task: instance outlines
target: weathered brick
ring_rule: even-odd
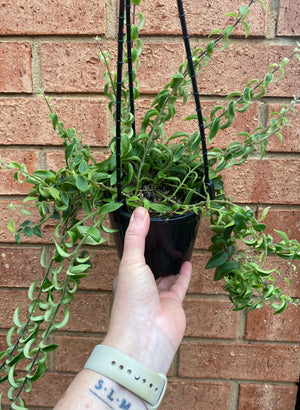
[[[258,340],[281,341],[300,342],[300,311],[298,306],[289,305],[284,312],[279,315],[274,315],[272,311],[268,306],[264,306],[263,308],[248,312],[245,338],[248,340]]]
[[[300,36],[300,0],[286,0],[280,2],[279,7],[277,25],[277,36]]]
[[[232,311],[232,304],[228,301],[204,300],[192,298],[186,298],[183,305],[186,314],[187,322],[185,333],[185,336],[208,338],[213,338],[236,339],[238,335],[239,317],[239,313]]]
[[[231,388],[229,383],[225,383],[193,381],[186,380],[182,381],[174,379],[168,380],[168,387],[164,398],[161,407],[162,410],[177,410],[181,409],[190,410],[212,410],[229,409],[230,397],[230,390]]]
[[[55,337],[55,341],[59,346],[55,352],[55,367],[57,371],[62,372],[78,372],[82,369],[90,354],[93,349],[96,345],[101,343],[102,339],[93,337],[62,336],[56,335]],[[76,359],[74,362],[74,352],[76,352]]]
[[[240,166],[234,167],[224,171],[224,180],[227,196],[232,197],[234,201],[248,203],[292,204],[300,204],[300,161],[296,158],[271,158],[260,161],[253,159],[248,159],[246,163]]]
[[[7,93],[15,92],[16,93],[21,92],[28,93],[32,93],[32,84],[31,61],[31,48],[28,43],[6,42],[2,42],[0,45],[0,70],[1,74],[0,79],[0,92]]]
[[[10,145],[61,145],[62,141],[54,130],[48,117],[49,111],[45,102],[41,99],[29,98],[4,98],[0,100],[0,106],[2,117],[0,125],[1,144]],[[52,98],[51,102],[55,104],[54,110],[59,115],[59,120],[64,122],[66,128],[71,128],[76,127],[77,131],[82,133],[83,141],[91,146],[107,146],[109,139],[108,135],[107,114],[107,103],[98,99],[69,98],[57,99]]]
[[[19,0],[12,2],[5,0],[0,7],[0,18],[3,23],[0,30],[0,35],[10,35],[14,34],[21,35],[62,34],[103,34],[105,31],[105,1],[101,0],[85,2],[84,3],[78,0],[60,0],[55,2],[47,1],[42,3],[35,1],[29,3],[25,0]]]
[[[259,345],[249,344],[245,345],[241,344],[199,343],[185,342],[180,346],[179,357],[179,377],[202,378],[234,379],[245,380],[270,381],[295,382],[299,380],[300,351],[298,345]]]
[[[41,248],[29,247],[0,247],[0,287],[29,287],[33,280],[37,278],[42,278],[43,274],[43,269],[40,265]]]
[[[238,410],[245,410],[254,409],[267,410],[271,409],[282,410],[294,410],[296,401],[297,388],[296,384],[288,385],[256,384],[247,384],[241,383],[239,393],[239,403]]]
[[[295,47],[287,46],[271,46],[247,43],[242,45],[238,44],[232,44],[222,52],[216,52],[212,57],[208,67],[204,67],[202,73],[198,76],[199,94],[220,95],[226,95],[234,91],[238,91],[242,92],[249,80],[254,79],[262,80],[270,65],[274,63],[280,63],[283,57],[288,57],[293,51]],[[294,58],[286,68],[285,76],[283,80],[270,86],[267,90],[266,96],[285,96],[292,97],[300,85],[300,72],[298,62]]]
[[[189,34],[202,35],[208,35],[214,29],[219,28],[224,29],[227,24],[232,24],[234,20],[223,16],[228,12],[238,12],[240,6],[238,1],[231,1],[227,0],[222,3],[221,9],[215,1],[207,2],[203,0],[196,2],[192,0],[188,0],[184,2],[184,8],[186,16],[186,20]],[[140,9],[145,15],[146,21],[141,33],[157,35],[181,34],[181,30],[176,2],[169,0],[165,1],[159,0],[154,0],[146,7]],[[266,15],[261,7],[256,3],[251,9],[250,15],[248,19],[250,26],[251,34],[257,36],[265,36],[266,28]],[[244,34],[242,26],[238,26],[234,34]]]
[[[58,92],[99,92],[103,91],[104,81],[102,74],[105,70],[104,63],[99,61],[97,55],[97,45],[92,43],[72,43],[41,43],[41,56],[43,80],[43,86],[47,92],[53,91]],[[152,93],[161,89],[170,78],[170,73],[175,74],[178,66],[183,60],[183,46],[176,44],[146,44],[144,46],[138,78],[141,84],[140,89],[141,92]],[[112,44],[103,44],[103,49],[108,49],[112,57],[112,69],[115,71],[117,47],[117,43]]]
[[[39,160],[39,155],[38,151],[29,150],[29,151],[4,149],[0,150],[1,160],[5,162],[16,161],[22,164],[25,164],[29,173],[31,173],[38,168]],[[1,172],[0,185],[0,194],[26,194],[32,185],[25,183],[21,184],[13,178],[13,175],[16,171],[16,169],[11,170],[3,168],[0,172]],[[20,179],[24,181],[25,177],[21,176],[20,175]]]

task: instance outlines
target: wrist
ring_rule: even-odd
[[[137,336],[137,333],[133,334],[126,332],[126,335],[121,335],[113,331],[109,331],[103,340],[102,344],[115,349],[127,355],[158,373],[167,374],[173,360],[175,352],[172,346],[171,347],[167,340],[162,340],[162,335],[156,336],[155,328],[154,330],[152,326],[151,332],[144,332]]]

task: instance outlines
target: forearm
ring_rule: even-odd
[[[91,410],[105,410],[110,409],[117,410],[121,409],[126,410],[145,410],[146,408],[142,400],[112,380],[96,372],[84,368],[75,378],[53,410],[81,410],[84,408],[88,408]]]

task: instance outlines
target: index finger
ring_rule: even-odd
[[[145,252],[145,240],[149,229],[150,221],[149,213],[146,209],[142,207],[137,207],[134,211],[131,217],[129,225],[126,231],[125,237],[123,254],[121,262],[122,263],[126,262],[127,263],[136,265],[137,264],[145,265],[144,250]]]

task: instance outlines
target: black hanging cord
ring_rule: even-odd
[[[213,183],[209,178],[209,165],[207,155],[207,149],[202,111],[200,103],[199,93],[197,85],[196,76],[192,56],[187,29],[184,10],[183,7],[182,0],[177,0],[177,3],[179,15],[186,52],[188,62],[188,66],[193,88],[193,93],[196,106],[196,110],[198,118],[198,122],[201,140],[202,148],[202,152],[204,164],[204,181],[211,200],[214,199],[215,195]]]
[[[134,136],[136,135],[135,127],[134,112],[134,104],[133,83],[133,77],[132,60],[132,56],[131,49],[132,51],[131,29],[131,2],[130,0],[126,0],[126,25],[127,45],[127,49],[128,71],[129,86],[130,100],[130,111],[133,116],[133,119],[132,128]]]
[[[122,202],[121,172],[121,115],[122,93],[122,77],[123,55],[123,50],[124,38],[123,33],[125,16],[124,18],[124,11],[125,7],[124,4],[124,0],[120,0],[119,9],[119,16],[118,39],[118,49],[117,72],[117,85],[116,108],[116,156],[117,190],[117,201]]]

